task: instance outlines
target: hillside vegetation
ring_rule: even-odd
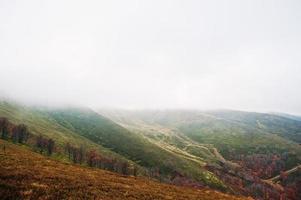
[[[287,183],[284,175],[286,170],[293,169],[300,165],[301,157],[301,147],[298,143],[300,139],[301,122],[293,119],[271,114],[256,113],[236,111],[202,111],[182,110],[146,111],[103,110],[98,113],[90,109],[73,107],[63,108],[55,108],[30,107],[8,102],[0,102],[0,135],[7,140],[25,145],[32,150],[61,161],[108,170],[122,174],[154,179],[161,182],[194,188],[210,188],[237,195],[252,196],[257,199],[279,199],[298,200],[298,196],[300,177],[289,178]],[[273,183],[269,180],[274,177],[281,177],[281,181]],[[18,136],[29,135],[28,140],[18,140]]]
[[[55,119],[61,125],[72,130],[80,135],[89,139],[123,156],[148,169],[162,180],[169,181],[171,177],[175,173],[179,173],[192,179],[201,182],[214,188],[217,188],[223,190],[227,190],[227,187],[213,174],[201,167],[205,165],[204,164],[199,157],[192,158],[188,158],[180,154],[180,152],[174,152],[171,150],[167,150],[164,146],[159,146],[155,143],[142,135],[129,130],[98,114],[91,110],[71,109],[66,110],[48,111],[49,115]]]
[[[196,146],[207,146],[214,145],[226,159],[239,159],[240,155],[267,154],[286,154],[291,162],[287,162],[286,170],[295,166],[301,161],[301,148],[297,141],[301,140],[301,122],[286,118],[267,114],[253,113],[234,111],[210,111],[205,112],[184,110],[185,111],[103,111],[102,113],[131,130],[139,132],[145,136],[152,138],[156,135],[164,139],[165,143],[175,143],[174,137],[181,138],[186,140],[185,144],[176,144],[179,148],[197,156],[201,156],[200,154],[203,150],[195,150]],[[147,134],[151,131],[157,134]],[[145,131],[147,129],[150,131]]]
[[[255,198],[290,199],[298,199],[298,184],[300,179],[296,178],[288,184],[283,184],[284,187],[272,184],[268,184],[263,180],[271,178],[299,165],[301,160],[301,146],[297,143],[301,138],[301,122],[291,119],[274,115],[248,112],[234,111],[199,111],[185,110],[145,111],[107,110],[103,110],[99,112],[110,118],[130,130],[147,138],[155,144],[184,157],[203,161],[205,163],[205,168],[212,172],[229,187],[236,193],[251,195]]]
[[[193,189],[168,185],[141,178],[137,178],[119,175],[106,171],[73,165],[56,161],[51,159],[46,158],[40,154],[34,153],[23,146],[19,146],[2,140],[0,140],[0,193],[1,199],[105,199],[133,199],[137,199],[142,200],[147,199],[151,200],[156,199],[180,199],[184,200],[188,199],[209,200],[231,200],[248,199],[241,197],[237,197],[207,189]],[[5,145],[5,151],[2,149]]]
[[[41,135],[46,136],[55,140],[57,144],[59,144],[62,148],[65,143],[70,143],[74,145],[79,146],[83,145],[85,147],[89,149],[96,149],[104,154],[115,157],[119,157],[121,156],[86,138],[81,136],[70,129],[66,128],[62,126],[46,112],[46,109],[42,109],[38,108],[25,106],[18,104],[4,101],[0,101],[0,117],[5,117],[11,122],[15,124],[26,124],[32,134],[37,135]]]
[[[0,117],[5,117],[13,123],[18,124],[22,123],[27,125],[31,133],[35,135],[42,135],[55,140],[59,149],[63,152],[66,142],[79,147],[83,145],[86,150],[95,149],[103,155],[110,157],[129,161],[144,168],[141,171],[143,175],[150,176],[162,181],[182,185],[204,186],[206,185],[224,191],[229,191],[229,188],[218,178],[215,175],[204,168],[204,163],[198,158],[199,162],[195,162],[196,159],[192,160],[182,156],[177,153],[167,150],[155,144],[139,134],[132,132],[97,113],[89,109],[83,108],[52,109],[46,108],[39,108],[23,106],[8,102],[0,102]],[[182,178],[173,183],[173,179],[179,174]]]

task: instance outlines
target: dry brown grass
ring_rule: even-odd
[[[164,199],[173,199],[186,200],[190,199],[207,200],[216,200],[221,199],[225,200],[236,199],[248,199],[241,197],[237,197],[221,193],[213,190],[205,189],[200,190],[189,188],[179,187],[160,183],[142,178],[128,177],[102,170],[68,164],[47,158],[24,148],[2,140],[0,140],[0,199],[100,199],[104,200],[111,199],[137,199],[141,200]],[[3,145],[6,145],[6,152],[3,151]]]

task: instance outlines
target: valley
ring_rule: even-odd
[[[127,176],[133,176],[147,180],[155,180],[162,183],[200,190],[206,188],[232,195],[251,196],[255,199],[279,199],[298,200],[300,190],[300,169],[301,153],[299,142],[301,122],[275,115],[234,111],[191,111],[187,110],[169,111],[136,111],[114,110],[101,110],[97,112],[87,108],[72,107],[68,108],[53,108],[31,107],[9,102],[0,102],[0,117],[7,122],[7,140],[14,143],[14,130],[24,124],[28,131],[28,139],[20,144],[24,148],[60,162],[74,166],[99,168]],[[293,173],[285,171],[293,169]]]

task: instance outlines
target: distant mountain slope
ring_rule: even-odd
[[[87,108],[73,108],[55,109],[23,106],[18,104],[7,102],[0,102],[0,117],[7,117],[13,123],[18,124],[23,123],[27,125],[31,133],[35,135],[40,134],[55,140],[62,149],[67,142],[77,146],[83,145],[88,149],[96,149],[104,155],[115,158],[128,160],[146,168],[151,175],[169,183],[174,173],[179,173],[187,179],[194,181],[196,185],[200,184],[204,184],[214,188],[218,188],[222,190],[227,190],[227,186],[223,183],[212,173],[203,168],[204,163],[198,159],[196,163],[194,157],[189,159],[155,144],[151,141],[141,135],[129,131],[123,127]]]
[[[110,172],[106,171],[62,163],[51,159],[48,159],[41,155],[27,150],[26,147],[18,146],[0,139],[0,195],[2,199],[98,199],[109,200],[113,199],[118,200],[129,199],[133,200],[137,199],[141,200],[152,199],[164,200],[173,199],[184,200],[188,199],[195,200],[199,199],[206,200],[229,200],[250,199],[252,198],[237,197],[207,189],[194,189],[163,184],[145,179],[118,175]],[[2,148],[5,145],[6,148],[5,153]]]
[[[285,113],[274,112],[276,113],[271,113],[271,114],[280,116],[291,119],[298,121],[301,121],[301,116],[293,115]]]
[[[227,187],[216,177],[201,166],[205,164],[200,160],[194,160],[194,158],[188,158],[176,152],[167,149],[162,146],[154,144],[152,141],[140,134],[132,132],[95,112],[88,109],[64,109],[52,111],[49,111],[48,114],[63,126],[72,130],[80,135],[89,139],[141,165],[153,171],[159,171],[161,178],[170,179],[173,173],[177,172],[183,175],[211,186],[215,188],[224,189]]]
[[[161,130],[173,130],[166,133],[173,136],[176,134],[194,141],[198,144],[214,145],[226,158],[233,160],[234,156],[258,154],[262,153],[267,154],[280,154],[285,153],[289,155],[289,161],[286,168],[291,168],[298,164],[301,160],[301,147],[295,142],[300,140],[301,123],[293,120],[282,117],[266,114],[253,113],[233,111],[206,111],[208,112],[185,110],[168,110],[166,111],[101,111],[106,115],[117,122],[134,130],[149,126],[149,128],[154,130],[158,127],[161,127]],[[181,148],[188,150],[192,145],[186,145]],[[140,133],[145,135],[145,130]],[[196,156],[196,151],[192,152]]]
[[[152,177],[168,183],[198,187],[208,186],[223,191],[227,191],[239,194],[253,194],[259,180],[271,178],[284,170],[292,168],[299,164],[301,160],[301,148],[298,143],[300,134],[300,122],[283,117],[268,114],[252,113],[236,111],[204,111],[182,110],[148,111],[103,110],[98,113],[88,108],[78,108],[74,107],[55,109],[35,107],[29,107],[7,102],[0,102],[0,117],[7,117],[13,124],[25,123],[32,134],[37,135],[41,134],[54,139],[61,148],[67,142],[77,146],[83,145],[89,149],[95,149],[105,155],[115,159],[126,159],[132,164],[136,163],[142,166],[143,175]],[[262,192],[266,191],[263,183],[261,182]],[[271,193],[275,190],[270,188]]]
[[[212,172],[236,193],[243,194],[250,194],[256,199],[280,199],[286,198],[292,200],[298,199],[294,194],[300,190],[295,187],[299,184],[298,179],[293,179],[290,184],[279,187],[276,185],[267,183],[262,179],[267,179],[277,175],[284,171],[295,167],[301,163],[301,146],[292,140],[299,140],[299,125],[296,121],[281,117],[255,113],[249,113],[233,111],[203,111],[181,110],[149,111],[102,110],[101,113],[130,130],[147,138],[154,143],[185,157],[201,160],[206,163],[206,169]]]
[[[296,142],[301,144],[301,121],[297,121],[296,118],[292,120],[292,115],[290,118],[286,116],[281,116],[272,114],[258,113],[251,112],[231,111],[212,111],[207,113],[216,117],[220,118],[234,122],[237,122],[263,130],[270,133],[278,135],[282,137]]]

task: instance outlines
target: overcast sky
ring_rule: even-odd
[[[51,105],[76,104],[93,107],[144,108],[186,108],[209,109],[223,108],[266,112],[273,111],[301,114],[301,1],[277,0],[224,1],[178,0],[154,0],[84,1],[0,0],[0,95],[27,102]]]

